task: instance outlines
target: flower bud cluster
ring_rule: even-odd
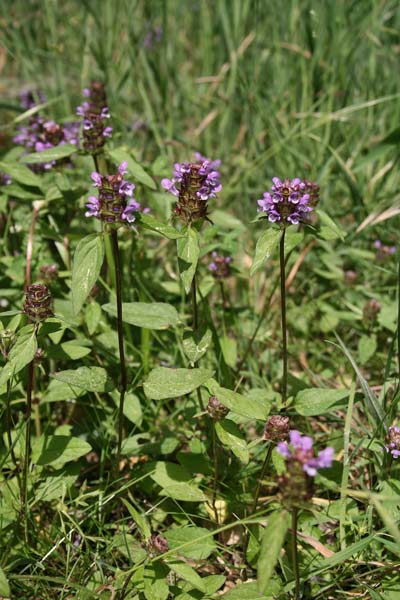
[[[135,200],[134,195],[135,185],[125,180],[124,176],[127,172],[127,161],[120,164],[116,174],[104,176],[96,172],[91,173],[93,186],[98,188],[98,196],[90,196],[86,205],[87,210],[84,216],[98,218],[110,225],[119,226],[125,223],[132,224],[135,220],[135,213],[140,210],[140,203]]]
[[[231,273],[230,269],[230,265],[233,259],[229,256],[225,257],[220,255],[214,251],[212,254],[213,261],[209,264],[209,268],[212,273],[213,277],[220,280],[229,277]]]
[[[259,212],[265,212],[270,222],[278,222],[282,229],[291,224],[297,224],[311,212],[317,203],[319,196],[319,186],[315,183],[308,181],[303,181],[298,178],[281,180],[275,176],[270,192],[265,192],[262,199],[258,200]]]
[[[211,418],[215,420],[220,420],[226,417],[229,411],[229,409],[220,402],[216,396],[210,396],[207,407],[207,411]]]
[[[176,163],[174,166],[174,173],[171,179],[164,178],[161,183],[162,187],[167,191],[177,197],[177,202],[175,208],[175,214],[186,224],[203,219],[207,217],[208,201],[216,197],[216,194],[220,192],[222,188],[220,181],[220,174],[217,168],[220,164],[220,160],[212,161],[196,153],[196,162],[186,163]]]
[[[33,322],[40,322],[52,316],[53,316],[52,303],[52,298],[49,290],[46,285],[38,283],[30,285],[26,288],[25,295],[25,302],[23,306],[23,311]]]
[[[88,153],[95,154],[101,150],[106,142],[106,138],[112,137],[112,127],[105,124],[110,117],[109,108],[108,110],[105,88],[103,82],[93,81],[90,87],[83,90],[83,94],[86,99],[81,105],[77,107],[77,114],[82,117],[83,135],[83,147]]]

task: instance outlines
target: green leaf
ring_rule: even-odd
[[[185,557],[197,560],[203,560],[208,558],[212,552],[216,551],[216,544],[210,531],[204,528],[195,526],[186,526],[183,527],[166,530],[165,536],[168,542],[170,550],[176,550],[177,554],[181,555]]]
[[[258,240],[256,245],[255,256],[251,267],[250,274],[252,276],[258,271],[262,269],[265,263],[274,251],[279,242],[281,235],[281,231],[269,227],[266,231],[264,231]]]
[[[5,598],[9,598],[10,596],[10,588],[5,574],[3,570],[0,567],[0,595],[4,597]]]
[[[134,180],[134,182],[139,182],[153,190],[156,190],[156,185],[153,179],[148,175],[144,169],[132,156],[128,151],[123,148],[118,148],[107,152],[115,163],[119,165],[121,163],[125,161],[128,163],[127,166],[128,173]]]
[[[151,371],[146,382],[144,384],[144,390],[147,397],[154,400],[160,400],[170,398],[174,398],[188,394],[206,382],[213,373],[209,370],[200,368],[196,369],[185,369],[181,368],[177,369],[158,367]]]
[[[377,340],[376,335],[372,334],[373,335],[365,335],[361,337],[358,343],[358,355],[360,363],[363,365],[368,362],[369,359],[373,357],[377,349]]]
[[[146,518],[144,514],[139,513],[125,498],[121,498],[122,502],[124,503],[130,514],[133,519],[138,527],[143,537],[147,540],[151,537],[151,530]]]
[[[162,489],[162,494],[180,501],[197,502],[202,502],[206,500],[206,496],[195,484],[191,483],[192,478],[188,472],[181,466],[170,462],[163,462],[161,461],[156,463],[155,470],[151,473],[151,477]]]
[[[179,321],[179,316],[176,310],[172,305],[165,303],[156,303],[132,302],[132,303],[122,303],[122,317],[124,322],[143,328],[155,330],[159,330],[166,329],[171,326],[176,326]],[[115,317],[117,316],[117,305],[109,303],[101,306],[103,310]]]
[[[335,335],[344,354],[351,364],[360,382],[363,392],[366,404],[367,414],[371,416],[375,424],[385,423],[386,419],[381,406],[373,391],[369,386],[368,383],[361,373],[352,355],[336,332]]]
[[[166,579],[169,571],[165,564],[164,565],[160,560],[151,564],[146,564],[143,575],[144,593],[146,600],[166,600],[169,596],[169,587]]]
[[[237,361],[237,344],[236,340],[230,337],[226,336],[222,336],[220,339],[220,344],[223,356],[226,363],[229,367],[235,368]]]
[[[79,312],[97,280],[103,263],[104,255],[104,246],[102,234],[90,234],[82,239],[78,244],[75,251],[73,260],[71,288],[72,292],[72,299],[74,314]]]
[[[236,456],[245,464],[247,464],[249,460],[249,453],[247,444],[238,426],[234,422],[227,419],[223,419],[214,423],[216,433],[222,444],[230,449],[233,453]]]
[[[33,186],[39,188],[41,187],[41,180],[34,172],[24,165],[19,163],[9,163],[1,160],[0,165],[0,170],[10,175],[12,179],[24,185]]]
[[[20,371],[33,360],[37,349],[37,342],[35,332],[34,334],[33,329],[30,325],[27,332],[21,333],[18,336],[16,341],[9,354],[8,361],[0,372],[0,386],[2,386],[12,377]]]
[[[61,468],[66,463],[77,459],[89,453],[92,449],[89,443],[79,438],[62,435],[58,435],[48,436],[44,435],[33,440],[32,449],[32,461],[38,465],[50,465],[54,468]]]
[[[180,275],[186,294],[190,293],[191,286],[196,270],[200,252],[199,239],[199,235],[196,229],[189,227],[186,232],[185,237],[177,239],[177,244],[178,262]]]
[[[141,425],[143,416],[141,404],[139,399],[136,395],[129,391],[125,396],[124,407],[123,412],[126,418],[133,423],[139,427]],[[119,395],[116,391],[113,395],[114,400],[117,406],[119,402]]]
[[[81,388],[74,388],[69,384],[58,380],[53,378],[46,387],[44,394],[41,399],[41,403],[49,402],[53,402],[67,400],[74,400],[84,392]]]
[[[182,343],[185,354],[192,363],[197,362],[207,351],[209,347],[212,342],[212,332],[208,329],[204,331],[204,329],[196,332],[184,332],[183,339]]]
[[[96,392],[107,392],[114,389],[114,385],[103,368],[99,367],[79,367],[78,369],[72,370],[65,370],[60,372],[54,373],[53,377],[66,383],[70,384],[72,388],[81,388],[87,391]]]
[[[91,348],[86,346],[80,345],[78,340],[69,340],[71,341],[64,342],[56,346],[51,347],[46,351],[46,355],[50,358],[58,359],[62,360],[63,359],[77,360],[91,353]]]
[[[47,162],[55,160],[59,160],[70,156],[77,151],[77,146],[70,144],[65,144],[46,149],[41,152],[37,152],[26,155],[21,156],[21,160],[23,163],[34,164]]]
[[[257,582],[253,581],[247,583],[240,583],[230,590],[222,595],[221,598],[225,598],[225,600],[272,600],[272,596],[268,596],[262,593],[258,589]]]
[[[340,238],[343,242],[346,235],[345,231],[341,229],[329,215],[323,211],[319,209],[318,212],[319,218],[322,224],[320,235],[323,239],[328,240],[336,239]]]
[[[280,510],[269,515],[268,522],[263,534],[259,558],[257,566],[258,580],[258,588],[261,593],[266,593],[268,589],[268,585],[271,578],[280,553],[285,540],[286,534],[289,527],[289,513],[285,510]]]
[[[143,562],[147,556],[147,552],[139,542],[135,538],[133,535],[126,533],[118,533],[113,535],[112,540],[112,548],[114,548],[124,556],[129,559],[130,563],[135,564]]]
[[[206,588],[204,583],[201,577],[197,573],[194,569],[187,564],[183,562],[177,561],[168,561],[168,566],[180,577],[191,584],[195,588],[204,593],[206,593]]]
[[[211,395],[215,395],[223,405],[230,409],[233,412],[244,417],[251,419],[256,419],[264,422],[269,414],[271,401],[266,394],[263,400],[258,394],[256,398],[254,395],[246,397],[226,388],[221,387],[213,378],[206,382],[206,386],[210,392]]]
[[[342,389],[308,388],[300,391],[297,395],[295,401],[295,408],[298,414],[305,416],[315,416],[325,414],[337,410],[346,406],[349,393],[347,389]]]
[[[88,329],[89,335],[93,335],[96,331],[100,321],[102,315],[100,306],[96,301],[92,301],[87,304],[85,311],[85,323]]]
[[[144,213],[139,213],[137,219],[142,227],[160,234],[164,237],[171,240],[182,238],[185,234],[183,232],[179,231],[172,226],[161,222],[156,219],[153,215]]]

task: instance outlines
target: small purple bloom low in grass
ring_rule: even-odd
[[[136,218],[135,214],[140,210],[140,203],[135,200],[134,195],[135,185],[123,178],[127,171],[127,162],[122,162],[119,166],[116,174],[104,176],[96,172],[92,172],[91,177],[94,187],[98,188],[98,196],[90,196],[86,205],[87,210],[85,216],[98,218],[107,223],[117,225],[128,224],[132,224]]]
[[[298,178],[281,180],[275,177],[270,191],[263,194],[263,198],[258,200],[259,212],[264,212],[270,222],[278,222],[282,228],[292,224],[296,225],[302,221],[314,208],[318,200],[319,192],[319,186],[313,182],[308,181],[306,182]]]
[[[231,272],[230,269],[230,265],[233,259],[229,256],[222,256],[218,254],[215,250],[212,254],[213,261],[209,264],[209,268],[213,275],[217,279],[224,279],[230,276]]]
[[[400,428],[395,426],[390,426],[388,432],[388,442],[385,447],[387,452],[391,454],[395,458],[400,458]]]
[[[302,436],[296,429],[289,432],[289,443],[285,442],[278,442],[277,451],[289,462],[296,462],[301,464],[304,472],[310,477],[314,477],[319,469],[331,467],[334,455],[334,448],[328,447],[320,452],[315,457],[313,446],[313,441],[311,437],[307,436]]]

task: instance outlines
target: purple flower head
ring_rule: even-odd
[[[319,189],[318,185],[311,182],[304,182],[297,178],[291,180],[287,179],[283,181],[274,176],[272,186],[270,192],[265,192],[262,199],[258,200],[258,212],[265,212],[270,222],[278,222],[282,228],[292,224],[298,224],[308,213],[312,211],[315,205],[317,196],[317,191],[312,189],[312,185]]]
[[[22,107],[27,110],[34,107],[39,103],[45,103],[46,99],[45,95],[41,91],[27,90],[20,93],[20,102]]]
[[[390,426],[388,432],[388,442],[385,448],[387,452],[391,454],[395,458],[400,457],[400,428],[395,426]]]
[[[225,257],[221,255],[214,251],[212,254],[213,261],[209,263],[209,268],[215,278],[221,280],[226,278],[230,276],[230,266],[232,259],[230,256]]]
[[[95,154],[104,146],[106,139],[112,137],[112,127],[106,124],[106,120],[110,118],[109,108],[108,110],[105,88],[103,83],[98,81],[93,81],[89,88],[83,89],[83,94],[86,99],[77,108],[76,112],[82,118],[83,148],[87,153]]]
[[[390,246],[383,244],[381,240],[375,240],[374,245],[375,249],[377,250],[376,255],[377,260],[381,262],[383,261],[396,252],[396,246],[390,245],[392,246]]]
[[[51,120],[46,120],[42,117],[38,115],[34,115],[29,120],[28,125],[20,127],[18,133],[14,138],[14,142],[19,145],[24,146],[27,152],[38,152],[68,143],[77,143],[77,135],[78,123],[70,123],[63,126]],[[57,165],[70,164],[70,159],[61,159],[42,163],[37,163],[30,165],[33,170],[38,171],[47,171]]]
[[[0,172],[0,186],[4,186],[8,185],[12,183],[12,181],[11,176],[4,172]]]
[[[211,161],[198,154],[196,156],[197,162],[189,163],[175,163],[173,175],[172,179],[164,178],[161,183],[162,187],[177,198],[177,203],[175,209],[175,213],[186,223],[207,218],[207,203],[210,199],[214,199],[221,190],[222,186],[220,182],[220,174],[215,167],[220,165],[220,161]]]
[[[144,38],[143,43],[144,47],[149,50],[153,50],[156,44],[160,43],[160,42],[162,38],[162,29],[159,25],[155,27],[151,27],[147,32]]]
[[[314,477],[319,469],[331,467],[334,455],[334,448],[328,447],[323,450],[316,456],[314,455],[313,442],[312,438],[308,436],[302,436],[296,429],[289,432],[289,443],[285,442],[279,442],[277,446],[277,451],[290,463],[296,463],[301,464],[303,470],[309,477]]]
[[[135,215],[140,209],[140,204],[134,199],[134,184],[124,179],[124,176],[127,172],[127,162],[124,162],[119,165],[116,175],[103,176],[96,172],[92,172],[91,177],[93,183],[93,187],[98,188],[98,197],[93,195],[89,197],[86,206],[87,210],[84,216],[98,218],[113,227],[118,227],[125,223],[132,224],[135,220]]]

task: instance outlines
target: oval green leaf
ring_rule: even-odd
[[[146,382],[144,384],[144,390],[147,397],[154,400],[160,400],[170,398],[174,398],[188,394],[206,382],[212,375],[212,371],[200,368],[196,369],[177,369],[161,367],[157,367],[151,371]]]
[[[131,303],[122,303],[122,320],[127,323],[131,324],[138,327],[155,330],[161,330],[166,329],[171,326],[176,326],[179,321],[179,316],[176,310],[172,305],[165,303],[155,303],[133,302]],[[104,311],[115,317],[117,316],[117,305],[108,303],[101,307]]]

